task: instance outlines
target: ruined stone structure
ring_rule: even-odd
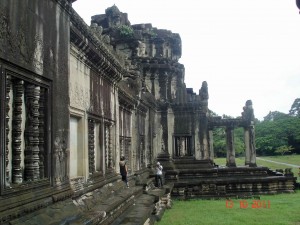
[[[125,13],[120,12],[116,5],[106,9],[105,14],[93,16],[89,27],[72,8],[72,0],[1,0],[0,5],[0,66],[1,72],[0,95],[1,99],[0,118],[0,224],[124,224],[132,222],[136,224],[151,224],[161,216],[164,208],[170,207],[170,195],[185,197],[202,196],[225,196],[240,193],[275,193],[293,190],[294,177],[274,174],[266,168],[256,168],[255,156],[254,117],[251,100],[247,102],[241,119],[226,120],[209,116],[208,103],[208,85],[204,80],[198,95],[184,85],[184,66],[177,61],[181,56],[181,40],[179,35],[167,30],[158,29],[149,24],[131,25]],[[214,166],[212,129],[219,126],[226,127],[228,148],[227,162],[228,168],[221,169]],[[235,167],[235,159],[233,129],[241,125],[245,130],[246,156],[245,162],[247,166],[241,169]],[[166,189],[153,189],[152,167],[158,159],[165,168]],[[119,174],[118,162],[122,154],[126,157],[129,173],[130,188],[126,189]],[[243,175],[237,179],[231,178]]]

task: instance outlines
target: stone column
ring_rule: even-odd
[[[200,116],[199,132],[200,150],[200,158],[208,161],[210,153],[210,148],[208,138],[209,140],[208,125],[208,120],[205,114],[203,113],[201,113]]]
[[[210,156],[209,155],[210,160],[214,161],[212,160],[214,160],[214,155],[213,140],[213,132],[210,128],[209,130],[209,142]]]
[[[226,127],[226,136],[227,154],[227,160],[226,165],[229,167],[236,167],[235,156],[234,139],[234,128],[230,126],[228,127]]]
[[[244,136],[245,152],[245,165],[250,165],[250,146],[249,148],[250,144],[249,146],[250,141],[249,138],[249,128],[244,128]]]
[[[160,93],[160,98],[165,101],[169,100],[168,99],[168,94],[167,96],[168,90],[168,74],[166,71],[164,74],[160,74],[159,77]]]
[[[245,142],[246,153],[245,158],[245,165],[249,165],[251,167],[256,167],[256,155],[255,138],[254,125],[251,124],[249,127],[245,128],[244,132]]]

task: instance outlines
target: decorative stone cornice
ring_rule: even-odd
[[[246,126],[247,122],[247,121],[244,120],[239,118],[235,119],[223,119],[220,117],[208,117],[209,127],[213,128],[214,127],[242,127]]]
[[[120,89],[118,91],[119,103],[120,107],[124,107],[129,110],[132,110],[137,103],[137,100],[131,96],[127,94],[124,90]]]
[[[189,102],[185,103],[179,103],[181,104],[174,103],[170,105],[174,112],[177,111],[191,111],[195,112],[197,111],[201,111],[203,107],[204,106],[202,102],[197,103],[193,102]]]
[[[175,60],[165,58],[151,57],[135,57],[131,59],[134,62],[141,65],[144,69],[161,69],[174,70],[175,72],[184,70],[184,65],[179,63]]]
[[[123,65],[122,65],[119,58],[113,52],[113,50],[109,50],[109,46],[104,45],[106,44],[100,40],[91,29],[76,12],[73,8],[71,8],[70,21],[71,21],[70,32],[70,36],[71,42],[81,50],[85,55],[86,59],[90,61],[95,68],[100,71],[104,77],[113,82],[117,82],[121,80],[123,76],[127,74],[126,68],[125,70]]]

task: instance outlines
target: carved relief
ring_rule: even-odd
[[[69,151],[67,148],[67,133],[63,131],[60,131],[56,136],[54,142],[54,150],[55,170],[55,180],[56,184],[59,184],[64,182],[68,180],[67,167],[68,155]]]
[[[30,34],[29,29],[26,24],[26,19],[22,18],[20,19],[20,23],[17,31],[13,31],[9,24],[10,23],[8,15],[7,16],[8,9],[4,8],[0,8],[0,53],[12,59],[21,59],[24,64],[31,65],[38,71],[42,71],[43,66],[43,62],[42,60],[44,52],[44,45],[41,37],[38,35],[29,38],[28,34]]]
[[[83,109],[88,109],[89,107],[89,94],[88,90],[86,90],[76,82],[74,83],[76,84],[71,83],[70,88],[70,102],[71,106]]]

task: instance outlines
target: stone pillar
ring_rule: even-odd
[[[208,138],[209,140],[208,125],[208,120],[205,114],[203,113],[201,114],[200,115],[199,133],[200,149],[200,159],[205,159],[205,160],[209,159],[210,155],[210,148]]]
[[[172,140],[170,140],[171,137],[170,132],[171,134],[172,130],[170,130],[170,124],[173,119],[170,118],[171,114],[169,109],[165,107],[161,113],[160,125],[161,123],[162,127],[162,130],[161,149],[158,154],[157,157],[157,161],[159,161],[163,166],[165,171],[169,170],[173,170],[175,167],[172,158],[172,150],[171,148],[172,144]]]
[[[160,98],[164,101],[168,101],[168,94],[167,96],[168,90],[168,74],[166,71],[164,74],[160,74],[159,77],[160,94]]]
[[[231,167],[236,167],[235,156],[234,139],[234,128],[232,127],[226,127],[226,139],[227,151],[227,155],[226,166]]]
[[[208,112],[208,98],[209,100],[208,92],[208,88],[207,83],[205,80],[202,84],[200,91],[199,89],[199,93],[201,104],[201,108],[200,122],[201,120],[200,128],[201,126],[200,133],[201,131],[200,140],[200,147],[202,154],[202,159],[210,159],[210,148],[209,141],[208,122],[208,116],[207,118]]]
[[[245,152],[245,165],[250,165],[250,149],[249,145],[250,147],[249,142],[250,144],[249,135],[249,130],[248,128],[244,128],[244,136]]]
[[[255,138],[254,125],[251,124],[250,126],[244,129],[245,146],[246,150],[245,159],[245,165],[249,165],[251,167],[256,167],[256,155]]]
[[[210,156],[209,155],[210,160],[214,161],[212,160],[214,160],[214,155],[213,140],[213,131],[211,130],[209,130],[209,142]]]

